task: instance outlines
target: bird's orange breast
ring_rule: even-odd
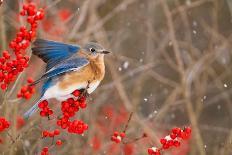
[[[91,82],[101,81],[103,78],[105,74],[105,67],[103,59],[99,58],[95,58],[97,59],[89,59],[90,63],[84,67],[79,70],[68,73],[63,76],[59,84],[59,87],[62,89],[66,89],[71,86],[74,85],[76,85],[88,82],[93,83]]]

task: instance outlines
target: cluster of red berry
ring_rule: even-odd
[[[44,138],[48,137],[52,138],[56,136],[60,135],[60,130],[58,129],[56,129],[53,131],[44,130],[42,133],[42,137]]]
[[[182,130],[181,128],[173,128],[170,134],[168,135],[164,138],[160,139],[160,143],[162,144],[162,147],[158,148],[154,147],[148,148],[148,154],[151,155],[160,155],[162,150],[164,150],[168,149],[173,146],[178,147],[182,144],[180,142],[181,139],[185,140],[190,138],[191,134],[191,129],[190,127],[186,127]]]
[[[58,129],[56,129],[53,131],[44,130],[42,133],[42,138],[48,138],[46,137],[54,138],[56,136],[60,135],[60,130]],[[62,146],[62,141],[61,140],[57,140],[56,143],[56,145],[60,146],[61,144]]]
[[[27,81],[28,85],[22,86],[20,91],[17,95],[18,98],[21,98],[30,99],[31,97],[35,92],[35,86],[34,85],[32,86],[33,85],[29,85],[35,81],[31,78],[28,78]]]
[[[72,93],[73,97],[74,98],[69,98],[61,103],[61,108],[62,116],[59,116],[57,121],[57,125],[61,127],[63,129],[67,129],[68,133],[82,134],[88,129],[88,125],[83,122],[84,121],[78,120],[70,120],[71,118],[75,116],[76,112],[78,112],[81,107],[83,109],[87,107],[86,101],[86,97],[82,95],[80,91],[78,90],[76,90]],[[41,102],[38,105],[41,110],[40,114],[42,117],[47,116],[49,116],[53,114],[53,112],[48,106],[49,102],[45,100]],[[50,132],[46,130],[42,132],[42,137],[44,138],[49,137],[54,138],[54,137],[59,135],[60,134],[60,130],[58,129],[53,130],[55,131]],[[42,151],[41,150],[41,155],[48,155],[49,153],[49,147],[44,147]],[[57,139],[56,144],[58,146],[62,145],[62,141]]]
[[[86,130],[88,129],[88,125],[84,123],[84,122],[80,120],[76,120],[72,121],[69,119],[74,116],[75,116],[76,112],[78,112],[80,107],[81,108],[83,109],[86,108],[87,104],[86,103],[86,98],[83,96],[81,94],[79,90],[75,90],[72,94],[75,98],[70,98],[65,101],[64,100],[61,104],[61,109],[63,116],[57,121],[57,125],[64,129],[68,128],[68,132],[71,133],[81,134]]]
[[[49,148],[48,147],[44,147],[41,152],[41,155],[50,155],[48,151],[49,151]]]
[[[38,104],[38,107],[41,109],[40,114],[41,117],[48,117],[53,114],[53,110],[48,107],[48,101],[46,100],[44,100]]]
[[[2,56],[0,59],[0,74],[1,90],[5,90],[11,82],[15,81],[16,78],[18,74],[24,70],[28,65],[29,59],[29,57],[25,55],[25,50],[30,46],[30,42],[35,38],[36,34],[37,27],[38,21],[43,19],[44,15],[44,10],[42,9],[37,9],[35,5],[32,3],[27,4],[29,5],[23,5],[23,11],[21,11],[20,15],[23,16],[27,16],[27,24],[28,22],[30,26],[31,27],[27,29],[26,27],[22,26],[21,26],[19,31],[16,36],[16,38],[11,41],[9,45],[9,48],[13,50],[15,56],[11,60],[11,56],[8,51],[4,51],[2,52]],[[31,96],[27,93],[25,97],[27,98]]]
[[[0,132],[4,131],[5,129],[9,128],[10,124],[4,117],[0,117]]]
[[[64,101],[60,104],[62,105],[61,109],[64,117],[70,118],[71,117],[75,116],[75,113],[79,111],[79,108],[83,108],[82,109],[86,108],[87,104],[86,105],[85,98],[83,97],[77,100],[72,99],[74,98],[70,98],[65,101]]]
[[[83,122],[84,121],[79,120],[75,120],[69,123],[68,132],[71,133],[79,134],[83,134],[85,130],[86,131],[88,129],[88,125]]]
[[[113,135],[111,137],[111,141],[115,142],[116,143],[120,143],[126,135],[125,132],[118,133],[120,132],[115,131]]]

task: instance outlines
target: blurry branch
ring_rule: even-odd
[[[185,74],[187,84],[190,86],[191,86],[192,82],[204,71],[216,60],[214,59],[218,56],[214,53],[208,53],[203,56],[196,62],[190,67],[188,69]]]
[[[140,73],[145,72],[149,72],[147,71],[156,66],[156,64],[155,63],[151,63],[149,64],[142,65],[134,69],[129,71],[123,75],[119,77],[118,77],[117,81],[123,82],[125,79],[129,78],[133,75],[134,76]],[[111,82],[100,87],[100,89],[107,90],[110,88],[114,87],[116,85],[116,81],[112,81],[114,82]]]
[[[177,6],[177,8],[172,10],[171,13],[174,15],[179,14],[177,13],[185,12],[190,9],[198,7],[204,4],[209,2],[213,2],[215,0],[196,0],[198,1],[193,1],[192,0],[191,5],[186,5],[188,4]]]
[[[51,4],[46,7],[47,10],[50,9],[55,6],[60,2],[63,0],[55,0],[55,1],[51,3]]]
[[[230,95],[227,93],[223,93],[221,94],[226,103],[230,116],[230,117],[232,121],[232,106],[230,98]],[[220,80],[216,80],[214,81],[216,86],[220,91],[221,92],[223,91],[224,87],[224,83]],[[216,70],[210,69],[208,71],[210,76],[211,75],[213,77],[217,76],[217,73],[214,71]]]
[[[196,140],[195,142],[198,148],[199,152],[201,155],[205,155],[206,154],[204,148],[204,144],[202,138],[200,134],[200,132],[198,124],[197,118],[194,112],[191,100],[191,89],[188,85],[186,81],[185,82],[183,86],[183,91],[182,89],[184,97],[186,100],[186,106],[190,121],[193,127],[193,131],[195,134],[195,140]]]
[[[223,50],[224,49],[228,48],[229,49],[231,48],[230,44],[229,39],[225,38],[224,36],[220,34],[209,26],[203,21],[202,22],[202,23],[206,30],[212,35],[212,38],[216,38],[215,41],[219,41],[223,44],[221,46],[216,49],[218,54],[219,56]],[[232,135],[232,128],[231,130],[227,137],[228,137],[226,141],[225,142],[225,146],[221,151],[222,154],[227,154],[229,155],[231,153],[231,149],[229,149],[231,145]],[[226,91],[222,93],[221,94],[220,98],[222,98],[226,101],[227,105],[227,109],[229,110],[230,118],[232,115],[231,101],[230,97],[231,95]],[[217,79],[214,81],[216,85],[219,89],[221,91],[223,91],[223,83],[218,79]],[[217,76],[215,71],[213,69],[209,70],[211,76]],[[230,69],[229,72],[231,72]]]
[[[187,10],[183,9],[186,7],[177,7],[177,9],[180,15],[181,19],[181,24],[182,22],[184,27],[182,28],[185,28],[185,34],[184,32],[186,43],[187,41],[190,45],[192,43],[191,32],[191,26],[190,26],[187,14]],[[180,4],[179,0],[175,0],[175,2],[176,6],[180,6]]]
[[[178,70],[183,76],[184,71],[184,67],[183,62],[182,60],[180,51],[178,43],[176,38],[174,24],[172,17],[172,15],[169,9],[168,5],[166,1],[160,0],[162,7],[164,11],[165,17],[166,15],[168,29],[170,37],[170,41],[171,40],[173,44],[174,52],[177,64],[178,64]]]
[[[1,35],[1,44],[2,48],[1,46],[2,51],[4,48],[5,50],[7,45],[6,44],[6,39],[7,41],[6,36],[6,31],[5,22],[4,7],[1,7],[0,10],[0,29],[1,33],[0,31]],[[1,6],[1,2],[0,4]]]
[[[91,0],[85,0],[80,12],[80,16],[77,21],[73,28],[68,37],[69,40],[73,38],[74,38],[74,37],[77,33],[77,32],[80,28],[81,26],[84,22],[86,18],[88,11],[89,5]]]
[[[213,106],[212,105],[217,103],[224,98],[224,96],[228,95],[231,96],[232,94],[232,88],[227,90],[226,90],[219,93],[214,96],[208,100],[205,104],[204,108],[208,108],[209,106]]]
[[[90,35],[91,33],[95,32],[99,29],[109,20],[116,14],[121,12],[122,11],[126,10],[127,7],[137,1],[139,0],[125,0],[123,1],[109,13],[105,16],[103,18],[99,18],[98,21],[94,21],[97,23],[89,27],[84,31],[86,32],[80,33],[77,35],[77,39],[81,38],[85,38],[85,37]]]
[[[230,13],[232,17],[232,1],[231,0],[227,0],[228,5],[230,12]]]
[[[170,94],[165,101],[162,107],[161,107],[156,115],[154,121],[155,119],[155,122],[162,119],[170,108],[170,107],[174,102],[177,98],[180,92],[180,91],[179,87],[176,87]]]
[[[158,81],[171,87],[175,87],[174,88],[178,86],[178,83],[174,82],[176,81],[171,80],[168,78],[164,76],[163,76],[160,74],[152,70],[151,69],[148,73],[149,75]]]

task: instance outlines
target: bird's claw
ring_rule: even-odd
[[[82,92],[81,90],[81,95],[79,96],[84,97],[89,97],[90,94],[89,94],[87,90],[88,90],[90,82],[88,80],[88,83],[85,89],[84,88]]]
[[[86,91],[88,90],[86,89],[82,92],[82,96],[87,97],[85,98],[89,97],[90,94]]]

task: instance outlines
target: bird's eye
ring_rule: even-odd
[[[91,53],[92,52],[93,52],[97,51],[93,48],[90,48]]]

